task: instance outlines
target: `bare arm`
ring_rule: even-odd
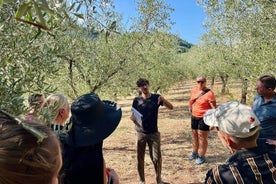
[[[160,95],[158,99],[158,103],[159,105],[162,101],[164,105],[164,106],[168,108],[169,109],[173,109],[173,105],[167,100],[162,96]]]
[[[216,101],[212,101],[214,102],[209,102],[211,108],[214,109],[216,108]]]
[[[110,168],[107,168],[104,160],[104,168],[103,166],[104,170],[104,183],[102,184],[106,184],[110,182],[107,181],[112,180],[112,182],[113,184],[117,184],[121,183],[119,181],[119,177],[114,169]]]
[[[108,179],[108,177],[106,173],[106,169],[108,169],[106,167],[105,160],[103,160],[103,167],[104,165],[103,170],[103,184],[106,184]]]
[[[133,111],[130,117],[130,120],[134,121],[132,122],[136,121],[136,119],[133,113]]]
[[[111,180],[110,183],[115,184],[119,184],[120,182],[119,181],[119,177],[114,169],[110,168],[107,168],[109,172],[110,180]]]

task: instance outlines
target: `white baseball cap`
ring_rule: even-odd
[[[259,128],[254,129],[254,131],[250,131],[250,129],[255,128],[253,127],[259,126],[260,123],[256,116],[253,112],[250,106],[245,105],[237,102],[232,101],[221,105],[216,108],[216,109],[207,110],[203,118],[205,123],[206,124],[210,126],[218,127],[220,130],[228,134],[236,137],[243,138],[249,137],[253,135],[258,131],[259,131]]]

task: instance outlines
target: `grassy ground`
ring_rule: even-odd
[[[174,110],[169,110],[164,107],[160,107],[159,112],[159,119],[158,126],[161,133],[161,146],[163,163],[162,172],[162,176],[163,180],[172,184],[190,184],[203,183],[204,181],[205,175],[209,168],[216,164],[223,163],[230,153],[223,147],[214,130],[210,132],[208,140],[209,144],[206,156],[207,162],[201,165],[195,165],[193,161],[189,161],[188,158],[192,151],[191,140],[190,117],[187,106],[191,88],[196,84],[190,81],[188,82],[178,83],[167,93],[162,95],[174,105]],[[111,136],[108,137],[104,142],[104,155],[107,166],[115,169],[119,176],[121,184],[134,184],[138,183],[137,177],[136,160],[136,136],[133,123],[129,119],[131,111],[130,110],[134,95],[120,100],[117,103],[122,106],[123,114],[122,119],[118,127]],[[155,175],[153,166],[147,151],[145,158],[145,168],[146,184],[155,184]],[[231,95],[219,95],[220,83],[215,83],[212,89],[215,93],[218,105],[233,99],[233,96],[238,96],[240,92],[236,91],[236,95],[231,92]]]

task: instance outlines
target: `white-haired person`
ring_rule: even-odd
[[[259,183],[276,183],[276,153],[262,144],[257,146],[257,139],[259,135],[260,127],[260,122],[249,106],[236,102],[229,102],[219,106],[215,109],[207,111],[204,116],[204,121],[207,125],[216,127],[218,131],[218,136],[221,140],[224,146],[229,149],[232,154],[227,160],[226,163],[214,166],[206,173],[205,184],[231,184],[236,183],[240,184]]]
[[[58,134],[60,134],[63,129],[64,126],[70,115],[70,109],[69,102],[66,96],[62,94],[51,94],[45,99],[40,109],[40,118],[47,122],[48,124],[53,130],[55,132]]]

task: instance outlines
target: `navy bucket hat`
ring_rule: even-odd
[[[122,114],[121,108],[114,102],[101,100],[96,93],[89,93],[81,96],[72,103],[71,108],[71,120],[72,126],[68,133],[68,143],[76,147],[80,147],[89,146],[96,144],[102,141],[110,135],[116,128],[121,120]]]

